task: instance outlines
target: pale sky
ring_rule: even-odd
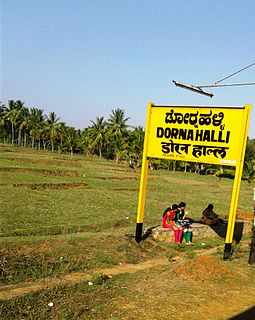
[[[189,0],[178,1],[168,0],[71,0],[1,0],[1,101],[6,104],[11,99],[24,101],[27,107],[36,107],[44,110],[45,115],[53,110],[67,125],[82,129],[92,123],[90,121],[102,116],[107,120],[112,109],[123,108],[131,126],[144,125],[148,101],[159,105],[238,106],[248,103],[253,105],[249,136],[255,139],[255,86],[207,89],[215,95],[212,99],[176,87],[172,84],[172,80],[194,85],[211,84],[255,61],[255,30],[254,26],[255,4],[254,0]],[[223,83],[255,82],[255,66],[254,66],[227,80]]]

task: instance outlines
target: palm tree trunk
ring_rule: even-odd
[[[24,145],[23,143],[24,147],[26,147],[26,138],[27,140],[26,129],[24,132]]]
[[[21,131],[23,130],[19,129],[18,136],[18,145],[21,146]]]
[[[176,161],[174,159],[173,168],[173,172],[175,172],[176,168]]]
[[[14,142],[14,125],[13,121],[11,125],[12,133],[12,143],[11,143],[13,146]]]

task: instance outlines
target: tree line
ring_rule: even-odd
[[[103,158],[114,160],[118,163],[124,161],[128,163],[133,168],[141,165],[143,149],[144,135],[144,130],[142,126],[133,127],[128,125],[129,117],[125,117],[125,111],[120,108],[112,109],[108,119],[106,120],[102,117],[97,117],[93,122],[91,119],[91,125],[82,130],[68,126],[65,122],[61,122],[55,112],[49,112],[49,115],[44,114],[44,110],[36,107],[29,108],[20,100],[9,100],[7,104],[0,103],[0,143],[33,148],[66,153],[81,153],[87,156],[96,156]],[[150,159],[149,165],[151,169],[162,169],[195,172],[201,174],[214,174],[220,177],[233,177],[234,173],[234,168],[192,163],[179,161],[159,159]],[[249,181],[254,180],[255,144],[255,140],[248,138],[245,156],[245,161],[243,173],[243,177]]]
[[[58,117],[55,112],[51,112],[47,115],[44,114],[44,110],[35,107],[29,108],[20,100],[9,100],[7,105],[0,102],[0,143],[46,150],[75,153],[84,153],[87,155],[95,155],[109,159],[113,159],[117,162],[131,158],[136,162],[140,162],[142,156],[144,135],[144,131],[141,126],[135,127],[128,126],[127,122],[130,118],[125,116],[124,110],[120,108],[112,109],[109,117],[106,121],[103,117],[96,117],[95,121],[91,121],[91,125],[82,130],[69,126]]]

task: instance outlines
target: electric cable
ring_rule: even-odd
[[[249,68],[254,65],[255,65],[255,62],[252,63],[245,67],[235,72],[228,76],[224,77],[224,78],[219,80],[214,83],[216,85],[221,82],[241,72]]]

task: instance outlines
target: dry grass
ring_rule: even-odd
[[[179,248],[173,245],[156,242],[150,237],[138,245],[134,239],[136,211],[139,185],[139,168],[135,171],[112,162],[50,154],[22,151],[10,148],[9,152],[0,150],[0,165],[6,168],[5,172],[0,172],[1,178],[4,184],[1,188],[1,199],[5,199],[0,208],[2,233],[0,240],[0,266],[2,286],[24,286],[26,282],[39,283],[46,278],[52,284],[5,301],[0,304],[0,319],[43,319],[105,319],[154,319],[225,320],[254,306],[255,268],[247,265],[249,250],[249,244],[242,242],[235,249],[232,261],[222,261],[223,239],[207,239],[208,247],[221,245],[220,253],[201,256],[199,250],[204,250],[198,243],[193,247]],[[210,202],[216,204],[218,213],[227,214],[233,180],[224,179],[220,181],[216,178],[175,172],[154,171],[149,173],[149,178],[145,217],[145,227],[159,224],[162,211],[169,203],[186,200],[194,218],[199,218],[203,208]],[[248,185],[242,182],[238,217],[251,219],[251,215],[252,193]],[[88,184],[88,189],[39,189],[13,188],[10,183],[33,185],[65,185]],[[61,284],[60,278],[70,280]],[[76,174],[63,174],[75,170]],[[112,278],[107,277],[112,270]],[[88,285],[89,279],[94,285]],[[103,269],[107,274],[101,274]]]

